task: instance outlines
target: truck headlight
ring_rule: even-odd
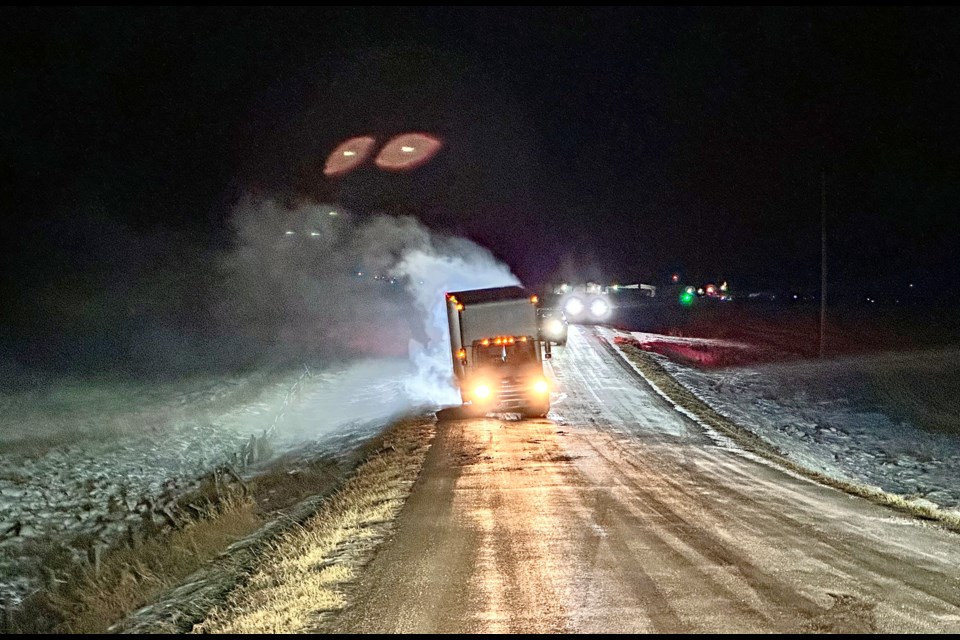
[[[548,321],[547,326],[547,331],[552,335],[561,335],[563,331],[563,323],[558,319],[555,318]]]
[[[535,380],[533,387],[534,391],[540,394],[545,394],[549,392],[549,386],[546,380],[542,379]]]
[[[484,384],[479,384],[473,388],[473,397],[477,399],[483,400],[489,398],[491,394],[491,390],[489,386]]]

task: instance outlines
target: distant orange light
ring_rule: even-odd
[[[462,311],[464,309],[464,305],[460,303],[458,303],[457,302],[456,307],[458,311]]]
[[[334,176],[346,173],[354,169],[364,162],[370,154],[376,141],[372,136],[359,136],[347,140],[339,144],[328,157],[323,172],[327,176]]]
[[[534,295],[530,297],[530,302],[534,304],[537,304],[539,300],[537,295]]]
[[[485,339],[481,341],[482,346],[488,346],[490,345],[490,341],[489,339]]]
[[[395,137],[386,143],[380,151],[375,160],[376,165],[382,169],[394,171],[403,171],[417,168],[432,159],[444,144],[438,139],[426,133],[407,133]]]
[[[527,338],[528,337],[524,336],[520,338],[521,342],[527,342]]]

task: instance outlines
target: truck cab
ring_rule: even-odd
[[[460,391],[462,402],[461,412],[473,415],[484,415],[488,413],[518,413],[525,417],[545,417],[549,409],[550,386],[543,372],[544,344],[540,337],[537,295],[531,295],[521,286],[450,292],[446,298],[454,379]]]

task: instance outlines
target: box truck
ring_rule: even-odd
[[[538,298],[519,286],[504,287],[451,292],[446,294],[446,305],[450,334],[450,348],[455,382],[459,388],[463,405],[457,410],[462,415],[483,415],[489,413],[518,413],[525,417],[545,417],[549,409],[550,386],[543,370],[543,358],[551,358],[549,341],[542,341],[539,327]]]

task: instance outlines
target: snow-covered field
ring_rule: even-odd
[[[658,353],[651,353],[674,378],[717,411],[766,439],[799,464],[835,478],[875,487],[909,498],[930,501],[943,509],[960,511],[960,404],[955,390],[960,382],[960,349],[878,354],[858,357],[705,368],[680,363]],[[730,348],[749,354],[752,345],[711,339],[681,338],[638,332],[616,332],[651,351],[670,352],[669,343],[676,343],[678,354],[699,353],[698,362],[710,363],[712,352],[723,352],[728,360]]]
[[[58,549],[77,559],[85,558],[91,546],[112,546],[147,517],[155,517],[159,508],[196,487],[200,479],[219,466],[231,463],[242,471],[241,452],[248,450],[251,439],[259,439],[276,454],[307,449],[313,454],[374,434],[390,417],[412,408],[401,384],[411,367],[407,359],[378,359],[316,371],[305,368],[253,381],[206,381],[193,388],[162,391],[132,386],[121,389],[79,384],[31,399],[29,411],[20,398],[6,397],[0,443],[0,601],[14,604],[38,586],[41,559]],[[244,386],[244,392],[230,395],[229,387]]]

